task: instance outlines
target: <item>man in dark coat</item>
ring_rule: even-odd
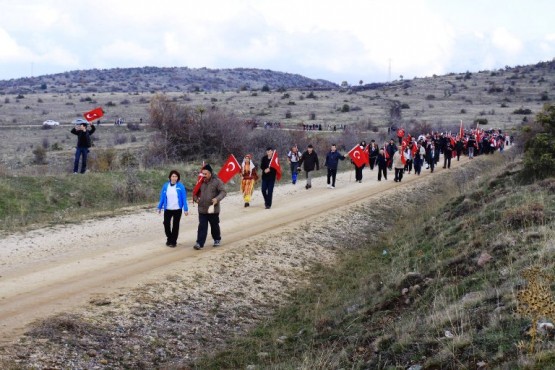
[[[90,137],[96,130],[95,126],[91,122],[90,129],[88,129],[88,123],[84,123],[72,128],[71,133],[78,137],[75,155],[73,173],[76,174],[78,173],[79,161],[81,157],[82,159],[81,169],[80,173],[83,174],[86,172],[87,161],[87,157],[89,152],[89,148],[93,145]]]
[[[319,171],[319,162],[317,154],[314,150],[313,146],[310,144],[307,149],[302,155],[299,162],[299,166],[303,165],[303,168],[306,174],[307,179],[307,183],[305,187],[306,189],[310,189],[312,187],[311,185],[312,177],[312,173],[315,169]]]
[[[335,144],[332,144],[330,150],[326,156],[325,165],[327,168],[327,187],[331,189],[335,188],[336,177],[338,166],[339,160],[344,160],[345,156],[341,155],[337,150]],[[331,179],[331,184],[330,182]]]

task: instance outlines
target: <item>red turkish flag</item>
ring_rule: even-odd
[[[226,162],[222,167],[219,172],[217,176],[225,183],[226,183],[237,174],[241,172],[241,170],[240,165],[237,160],[232,153],[231,153]]]
[[[276,177],[278,181],[280,180],[282,176],[282,172],[278,157],[277,152],[278,151],[274,151],[272,157],[270,161],[270,168],[274,168],[276,171]]]
[[[102,117],[104,114],[104,112],[101,107],[98,107],[88,112],[84,113],[84,118],[89,122],[91,122]]]
[[[363,150],[358,144],[348,152],[348,155],[352,160],[357,167],[361,167],[366,163],[367,163],[366,155]]]
[[[197,183],[196,183],[194,188],[193,189],[193,196],[198,196],[199,191],[204,178],[204,176],[202,172],[203,167],[204,169],[205,164],[204,160],[203,162],[197,178]]]
[[[369,152],[370,148],[370,145],[367,145],[364,149],[365,160],[367,165],[370,165],[370,156]]]

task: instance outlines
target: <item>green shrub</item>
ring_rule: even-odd
[[[46,164],[46,159],[47,153],[45,148],[41,146],[39,146],[33,150],[34,158],[33,162],[36,164]]]
[[[530,109],[526,108],[527,109],[521,108],[514,110],[513,113],[514,114],[530,114],[533,112]]]
[[[549,104],[544,106],[543,110],[537,114],[535,124],[531,126],[530,137],[525,144],[525,148],[524,161],[526,174],[535,178],[545,178],[555,174],[555,106]]]

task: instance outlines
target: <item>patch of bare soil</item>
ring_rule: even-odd
[[[286,302],[288,293],[309,281],[311,268],[318,264],[333,265],[340,248],[359,245],[386,228],[388,212],[417,191],[421,197],[432,191],[428,179],[437,178],[468,161],[460,160],[449,170],[426,171],[420,176],[406,174],[402,183],[393,183],[391,172],[388,181],[377,182],[377,172],[365,169],[363,183],[355,183],[352,172],[338,174],[336,189],[327,189],[324,176],[313,180],[313,189],[305,190],[303,180],[296,185],[286,184],[275,188],[273,209],[264,209],[261,193],[256,192],[249,208],[244,208],[241,194],[229,194],[222,203],[221,221],[223,246],[214,249],[209,242],[201,252],[192,249],[196,237],[197,215],[195,207],[182,221],[180,241],[175,249],[165,247],[161,216],[152,210],[110,219],[92,220],[83,224],[36,230],[25,234],[12,235],[0,241],[0,328],[1,334],[0,363],[39,368],[149,368],[189,363],[200,356],[224,347],[226,339],[241,335],[273,313],[275,308]]]

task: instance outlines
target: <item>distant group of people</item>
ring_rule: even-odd
[[[392,138],[380,147],[373,139],[368,145],[364,139],[348,153],[355,170],[355,181],[362,184],[363,170],[367,165],[372,172],[377,167],[377,181],[387,180],[388,171],[394,171],[394,182],[401,182],[406,173],[420,175],[424,165],[433,173],[443,155],[443,168],[449,169],[453,158],[460,160],[461,155],[467,155],[471,159],[480,154],[490,154],[497,150],[502,151],[506,145],[512,145],[513,138],[498,131],[471,130],[456,136],[446,133],[438,133],[422,134],[417,137],[409,135],[398,136],[398,141]],[[199,221],[194,249],[200,250],[204,247],[210,227],[214,247],[221,246],[221,235],[219,223],[220,204],[226,195],[224,184],[213,172],[212,168],[208,163],[201,170],[202,182],[198,191],[193,196],[193,202],[198,203]],[[250,207],[256,181],[260,180],[265,209],[272,209],[273,192],[278,172],[272,164],[276,150],[268,146],[260,161],[260,177],[251,154],[246,154],[241,163],[241,190],[245,207]],[[164,211],[164,226],[167,247],[176,247],[181,214],[188,215],[187,196],[185,188],[180,182],[180,173],[172,169],[161,191],[158,207],[159,214]],[[287,153],[287,159],[290,167],[292,184],[297,184],[299,173],[304,171],[306,180],[305,189],[311,189],[314,172],[320,170],[320,161],[313,145],[309,144],[304,151],[300,151],[297,145],[293,145]],[[327,168],[326,182],[329,189],[335,189],[338,168],[340,161],[344,161],[348,156],[340,153],[336,144],[331,144],[323,165]],[[349,155],[355,150],[360,154],[357,158]]]

